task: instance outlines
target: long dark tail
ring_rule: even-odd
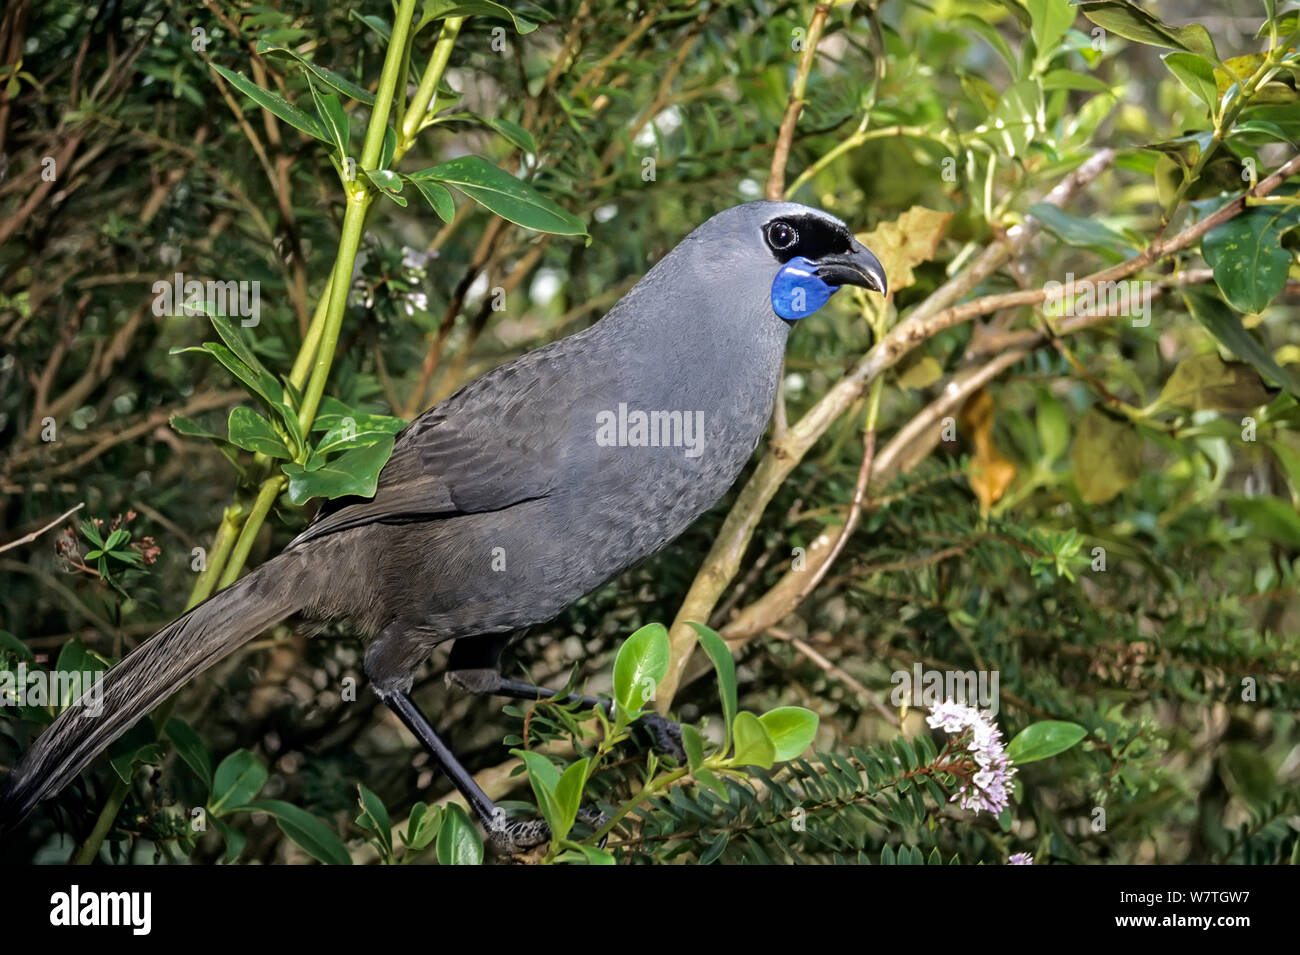
[[[281,619],[300,609],[304,602],[297,579],[301,556],[291,552],[277,557],[184,614],[148,640],[104,675],[99,684],[87,691],[40,736],[0,784],[0,833],[10,828],[28,814],[42,799],[57,793],[95,757],[138,720],[184,684]]]

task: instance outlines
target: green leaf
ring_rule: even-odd
[[[1048,463],[1054,462],[1065,450],[1069,441],[1069,423],[1064,407],[1046,387],[1038,390],[1036,409],[1036,426],[1039,444],[1044,458]]]
[[[1072,215],[1049,203],[1036,203],[1027,210],[1050,232],[1068,245],[1083,248],[1093,248],[1114,252],[1127,253],[1132,251],[1132,243],[1122,235],[1102,223]]]
[[[1066,0],[1023,0],[1031,18],[1031,33],[1037,53],[1036,62],[1040,67],[1049,61],[1074,21],[1076,13]]]
[[[13,653],[18,660],[33,664],[37,661],[34,652],[24,643],[11,633],[0,629],[0,648]]]
[[[526,153],[535,154],[537,150],[535,139],[527,130],[515,123],[504,119],[483,116],[469,111],[440,116],[434,121],[440,124],[466,122],[484,125],[496,132],[512,144]]]
[[[758,717],[747,711],[741,711],[736,717],[733,729],[734,751],[730,761],[735,765],[744,766],[756,766],[763,769],[769,769],[775,761],[775,746],[763,724]]]
[[[499,216],[529,229],[563,235],[588,235],[584,223],[518,179],[478,156],[465,156],[411,174],[408,178],[432,180],[449,184]]]
[[[329,143],[330,139],[315,120],[306,113],[277,94],[261,87],[240,73],[235,72],[213,63],[213,68],[230,83],[259,105],[267,109],[287,123],[319,140]]]
[[[412,179],[408,176],[402,177],[413,186],[444,222],[451,222],[454,217],[455,209],[453,200],[450,191],[439,183],[430,180]]]
[[[667,629],[661,624],[653,623],[640,628],[622,644],[615,659],[613,679],[615,701],[622,715],[630,720],[652,699],[654,691],[667,672],[670,658],[670,644]]]
[[[313,98],[319,123],[334,146],[341,161],[349,155],[350,122],[337,95],[330,93],[320,93],[313,82],[309,80],[308,84]]]
[[[204,742],[194,729],[185,720],[172,716],[166,723],[165,732],[175,746],[179,756],[195,773],[203,783],[206,791],[210,792],[213,784],[213,774],[210,754]]]
[[[993,114],[981,129],[984,138],[1012,158],[1025,155],[1039,130],[1043,129],[1045,118],[1041,87],[1033,80],[1022,80],[1007,88]]]
[[[587,845],[578,845],[566,850],[557,857],[557,861],[580,864],[593,865],[615,865],[616,861],[612,852]]]
[[[261,800],[247,803],[231,811],[244,812],[265,812],[272,816],[280,829],[287,837],[319,862],[334,865],[352,865],[352,860],[345,844],[325,822],[301,808],[280,800]]]
[[[703,739],[698,730],[688,724],[682,724],[681,729],[683,747],[687,755],[688,767],[692,775],[696,772],[704,761],[704,748]]]
[[[1240,312],[1255,313],[1262,311],[1285,287],[1288,271],[1295,259],[1294,254],[1280,244],[1283,234],[1300,224],[1300,209],[1283,207],[1256,207],[1247,210],[1208,232],[1202,239],[1202,253],[1214,271],[1215,280],[1229,304]]]
[[[431,808],[421,801],[413,806],[409,815],[407,829],[403,839],[407,848],[413,852],[418,852],[428,847],[436,836],[442,821],[442,808],[436,806]]]
[[[245,450],[262,453],[274,458],[291,459],[293,455],[274,430],[269,420],[256,412],[242,406],[237,406],[231,410],[228,422],[229,439],[231,443]]]
[[[226,843],[226,849],[224,860],[227,865],[235,862],[242,851],[246,841],[245,836],[232,826],[213,816],[210,820],[214,827],[222,836]]]
[[[1300,395],[1300,385],[1291,374],[1277,363],[1267,349],[1254,338],[1245,328],[1240,317],[1215,295],[1203,289],[1188,287],[1182,290],[1183,297],[1193,317],[1201,324],[1225,347],[1238,357],[1248,362],[1267,378],[1281,385],[1293,394]]]
[[[350,427],[359,432],[382,432],[395,435],[405,427],[407,422],[399,417],[361,412],[354,410],[337,399],[328,396],[323,399],[317,415],[311,427],[312,431],[332,432],[345,430]]]
[[[108,751],[109,761],[112,768],[122,782],[130,783],[135,766],[145,764],[156,765],[161,763],[163,755],[162,748],[157,738],[153,724],[150,720],[144,719],[139,721],[121,737],[112,744]]]
[[[701,769],[694,772],[693,774],[697,781],[710,789],[717,794],[720,798],[724,800],[728,798],[728,792],[724,783],[716,774],[709,770]]]
[[[1211,112],[1218,104],[1218,90],[1213,67],[1210,61],[1197,54],[1189,52],[1172,52],[1162,57],[1164,64],[1186,89],[1203,102]]]
[[[403,178],[396,173],[386,169],[378,169],[376,170],[362,170],[365,177],[382,193],[401,207],[406,207],[408,201],[401,193]]]
[[[1199,23],[1177,28],[1166,24],[1128,0],[1086,0],[1077,5],[1086,18],[1102,28],[1130,40],[1151,46],[1188,51],[1198,54],[1217,64],[1219,59],[1209,32]]]
[[[1058,69],[1048,73],[1043,77],[1042,84],[1043,89],[1048,91],[1062,89],[1102,93],[1113,96],[1111,86],[1096,76],[1088,73],[1080,73],[1065,69]]]
[[[246,749],[240,749],[229,755],[219,764],[214,777],[209,808],[213,815],[219,816],[246,804],[255,797],[267,780],[268,774],[267,768],[255,754]]]
[[[279,54],[292,58],[318,80],[345,96],[371,106],[375,103],[375,95],[340,74],[306,59],[289,49],[271,44],[264,40],[258,42],[256,50],[260,55]]]
[[[1226,363],[1216,354],[1211,352],[1186,359],[1177,366],[1160,393],[1159,403],[1197,410],[1236,411],[1252,409],[1268,403],[1274,397],[1264,386],[1257,372],[1249,364],[1237,362]]]
[[[360,814],[356,820],[356,824],[372,836],[378,843],[382,857],[389,862],[394,859],[393,844],[390,817],[381,799],[374,793],[362,784],[358,783],[358,791]]]
[[[810,710],[795,705],[775,708],[758,717],[774,748],[774,761],[779,762],[790,760],[801,754],[811,743],[816,733],[819,721],[818,716]]]
[[[1076,485],[1084,502],[1091,504],[1105,503],[1112,499],[1140,477],[1143,440],[1131,424],[1117,420],[1094,407],[1080,421],[1071,449],[1070,458]]]
[[[1239,518],[1252,526],[1254,535],[1270,540],[1294,552],[1300,550],[1300,513],[1288,502],[1272,496],[1249,496],[1241,495],[1228,498],[1229,507]]]
[[[375,494],[379,474],[391,455],[394,443],[390,436],[368,446],[348,451],[321,467],[310,471],[300,465],[289,463],[283,465],[283,472],[289,476],[289,495],[291,500],[300,505],[314,497],[334,498],[352,495],[371,497]]]
[[[556,796],[556,791],[561,779],[560,773],[550,759],[539,753],[523,750],[512,750],[513,754],[519,756],[523,761],[528,772],[530,784],[534,792],[539,810],[554,833],[563,829],[567,833],[563,826],[563,815]]]
[[[703,624],[696,622],[688,622],[695,631],[701,647],[710,659],[717,675],[721,702],[725,721],[726,738],[730,740],[738,706],[734,658],[728,645],[715,631]]]
[[[437,834],[436,853],[440,865],[482,865],[484,854],[483,845],[477,831],[462,808],[454,803],[445,807],[443,813],[443,821]]]
[[[511,21],[519,35],[525,35],[537,29],[538,23],[519,14],[500,4],[486,0],[424,0],[421,17],[416,28],[417,32],[430,22],[451,17],[481,16],[489,18]],[[538,21],[544,22],[548,17],[539,11]]]
[[[1030,725],[1017,734],[1007,747],[1007,755],[1015,764],[1022,764],[1054,756],[1071,748],[1087,735],[1086,731],[1083,727],[1073,723],[1060,721],[1041,721]]]
[[[590,760],[584,757],[566,768],[555,786],[554,793],[561,826],[559,830],[552,828],[552,838],[563,841],[567,837],[576,819],[581,803],[581,799],[587,779],[587,773]]]

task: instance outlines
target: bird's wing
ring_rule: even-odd
[[[381,472],[373,498],[346,498],[327,502],[312,523],[294,540],[296,544],[345,529],[372,523],[399,523],[502,509],[548,495],[559,481],[570,409],[591,391],[587,376],[567,373],[566,350],[548,347],[525,355],[481,377],[413,421],[398,435],[392,456]]]

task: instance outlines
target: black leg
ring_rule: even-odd
[[[444,771],[467,801],[476,817],[486,831],[489,839],[499,852],[514,855],[544,843],[550,839],[550,829],[543,820],[531,819],[509,821],[504,811],[487,796],[438,735],[407,693],[395,692],[381,695],[381,699],[388,705],[428,752],[437,766]]]

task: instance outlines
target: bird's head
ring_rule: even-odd
[[[841,286],[854,285],[883,294],[887,291],[885,271],[877,257],[859,241],[842,221],[817,209],[792,202],[756,201],[730,208],[707,222],[710,234],[726,237],[726,246],[716,261],[722,268],[740,267],[766,277],[772,312],[789,323],[816,312]]]

